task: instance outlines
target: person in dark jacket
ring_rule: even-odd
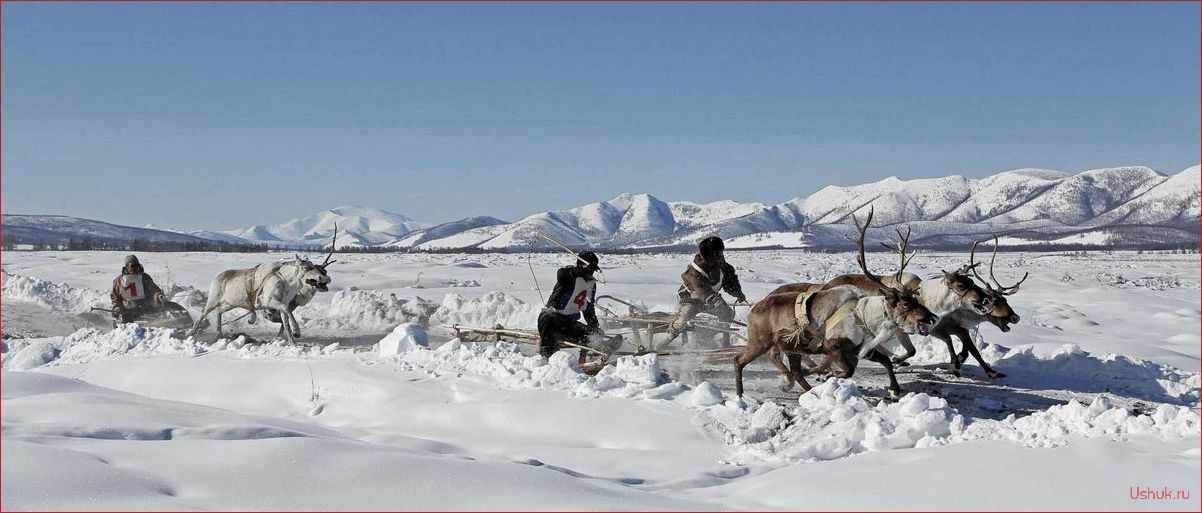
[[[120,323],[131,322],[145,314],[158,311],[165,306],[163,292],[150,276],[146,274],[137,257],[131,254],[125,257],[124,263],[121,274],[114,281],[110,293],[114,321]]]
[[[669,338],[664,344],[672,341],[684,331],[688,322],[699,313],[708,313],[717,317],[720,322],[727,323],[734,319],[734,310],[721,295],[722,290],[731,295],[739,302],[746,302],[736,271],[724,258],[724,244],[721,238],[714,236],[703,239],[699,244],[699,250],[681,276],[683,283],[678,291],[679,303],[678,312],[668,331]]]
[[[599,267],[599,258],[593,251],[579,253],[576,265],[560,268],[557,273],[556,283],[546,304],[537,321],[537,326],[540,342],[540,354],[548,358],[556,351],[556,342],[562,340],[583,345],[588,345],[590,334],[600,333],[599,324],[595,311],[596,283],[594,276]],[[586,324],[578,322],[582,315]]]

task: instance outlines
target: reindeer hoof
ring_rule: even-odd
[[[896,402],[900,400],[901,396],[900,390],[889,389],[887,395],[885,399],[888,402]]]
[[[986,376],[991,379],[996,379],[1005,378],[1006,376],[1005,374],[992,370],[986,370]]]
[[[953,375],[958,378],[961,377],[961,373],[959,369],[953,369],[952,372]]]
[[[907,362],[903,360],[896,360],[892,363],[897,367],[907,367],[911,365]]]

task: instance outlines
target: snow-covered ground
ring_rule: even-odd
[[[906,397],[895,403],[882,402],[882,371],[872,363],[863,363],[852,380],[830,380],[806,394],[779,391],[776,371],[763,360],[749,368],[747,400],[733,398],[729,364],[626,356],[592,377],[578,371],[574,354],[560,353],[548,361],[524,346],[462,343],[436,327],[443,322],[531,328],[556,267],[571,263],[563,255],[342,255],[331,268],[332,290],[298,311],[305,337],[301,346],[213,338],[178,340],[165,331],[126,326],[113,330],[87,308],[103,304],[123,254],[100,252],[6,252],[3,256],[3,509],[906,509],[1199,509],[1199,260],[1197,255],[1001,254],[996,270],[1003,283],[1033,273],[1010,302],[1023,319],[1007,334],[985,325],[978,334],[985,355],[1008,378],[990,382],[970,363],[961,379],[947,373],[942,342],[919,339],[920,354],[898,375]],[[637,300],[656,310],[671,310],[687,255],[602,255],[605,274],[599,293]],[[849,254],[730,252],[752,300],[783,283],[822,280],[857,269]],[[189,309],[198,310],[213,274],[286,255],[157,253],[140,255],[149,272]],[[965,254],[920,255],[912,264],[921,276],[964,264]],[[1131,499],[1133,492],[1165,489],[1190,494],[1188,499]],[[392,329],[406,321],[431,325],[429,348],[414,344],[414,326]],[[231,326],[229,330],[271,340],[276,325]],[[870,254],[873,268],[887,269],[894,257]]]

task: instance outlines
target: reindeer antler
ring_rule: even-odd
[[[981,241],[974,241],[970,253],[970,263],[963,269],[970,270],[975,278],[990,291],[996,291],[990,283],[980,276],[976,268],[981,264],[975,261],[975,249]]]
[[[334,225],[334,229],[330,252],[328,254],[323,264],[319,265],[318,267],[324,268],[333,263],[337,260],[331,260],[333,254],[336,249],[337,227],[336,222]]]
[[[989,289],[1002,295],[1011,295],[1017,292],[1021,283],[1025,281],[1030,274],[1026,271],[1023,277],[1013,285],[1009,286],[1003,286],[997,279],[994,273],[994,266],[999,246],[997,234],[993,235],[994,247],[989,266],[989,275],[994,285],[991,285],[978,274],[975,268],[980,263],[975,263],[970,266],[975,277],[983,283]],[[970,255],[970,264],[975,257],[975,249],[980,241],[974,241]]]
[[[908,257],[906,253],[908,245],[908,240],[911,234],[911,228],[907,226],[907,231],[905,235],[902,234],[899,228],[895,228],[897,235],[897,239],[891,239],[894,245],[892,246],[884,242],[880,243],[885,247],[899,253],[900,261],[900,265],[896,275],[897,282],[900,284],[902,281],[902,275],[905,269],[913,258],[917,254],[917,250],[910,253]]]
[[[866,277],[883,288],[887,287],[878,276],[874,275],[868,268],[866,261],[864,242],[867,230],[874,216],[874,209],[870,205],[870,210],[865,221],[862,225],[853,212],[852,219],[856,226],[859,236],[855,239],[847,238],[855,243],[858,251],[857,256],[857,262]]]

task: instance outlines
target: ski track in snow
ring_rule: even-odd
[[[47,498],[43,479],[5,479],[4,508],[347,508],[548,508],[671,509],[842,508],[865,503],[847,497],[814,498],[821,476],[767,496],[759,489],[792,469],[887,461],[869,454],[895,454],[931,475],[952,472],[940,462],[959,458],[964,446],[1002,460],[1015,451],[1075,446],[1109,462],[1083,474],[1090,477],[1120,464],[1144,469],[1147,449],[1176,463],[1130,478],[1139,486],[1150,476],[1196,491],[1197,448],[1199,427],[1197,256],[1119,254],[1081,260],[1054,254],[999,255],[998,276],[1034,271],[1012,303],[1023,319],[1006,335],[987,325],[975,333],[986,359],[1009,377],[987,381],[972,363],[958,379],[945,370],[946,350],[939,341],[919,339],[919,354],[898,374],[906,396],[896,403],[882,401],[883,369],[863,363],[853,379],[818,382],[810,393],[779,391],[779,374],[762,359],[747,369],[748,398],[733,399],[730,364],[625,356],[594,377],[583,374],[566,351],[547,360],[518,345],[463,343],[434,327],[427,348],[406,328],[384,338],[399,323],[533,326],[539,307],[524,255],[345,255],[333,269],[334,290],[297,311],[308,339],[303,345],[247,344],[245,339],[175,339],[167,331],[126,326],[111,331],[98,325],[59,336],[29,337],[57,318],[67,325],[103,296],[112,276],[92,271],[120,258],[116,253],[8,253],[4,278],[4,470],[7,476],[68,471],[82,483],[75,492]],[[855,268],[848,255],[756,252],[730,254],[752,299],[785,282],[822,280]],[[671,309],[681,255],[611,256],[602,293],[639,300],[656,309]],[[283,457],[348,472],[308,492],[256,477],[236,486],[242,495],[222,494],[230,478],[165,468],[176,458],[198,457],[202,465],[229,465],[216,457],[236,458],[249,471],[274,462],[313,479]],[[375,483],[384,468],[421,482],[430,479],[406,465],[500,489],[496,502],[483,501],[434,485],[401,498],[379,491],[349,497],[332,488],[355,475]],[[177,302],[198,311],[208,276],[265,255],[153,254],[147,270],[166,283],[155,263],[171,262]],[[1110,497],[1046,499],[1049,508],[1109,507],[1196,508],[1197,502],[1129,503],[1122,488]],[[980,502],[901,502],[917,509],[955,505],[1006,509],[1011,502],[996,496]],[[963,255],[924,255],[920,275],[961,265]],[[536,269],[549,276],[562,257],[534,254]],[[254,442],[256,462],[220,441]],[[232,326],[269,340],[276,326]],[[142,454],[128,444],[158,441],[171,446]],[[47,310],[41,316],[15,316],[13,304]],[[1044,478],[1087,485],[1091,480],[1050,473]],[[870,254],[870,265],[885,269],[892,260]],[[381,454],[361,460],[363,443]],[[41,326],[9,326],[12,317]],[[1007,478],[978,469],[985,481]],[[497,472],[524,476],[503,483]],[[879,509],[900,504],[881,496]],[[387,339],[387,355],[373,344]]]

